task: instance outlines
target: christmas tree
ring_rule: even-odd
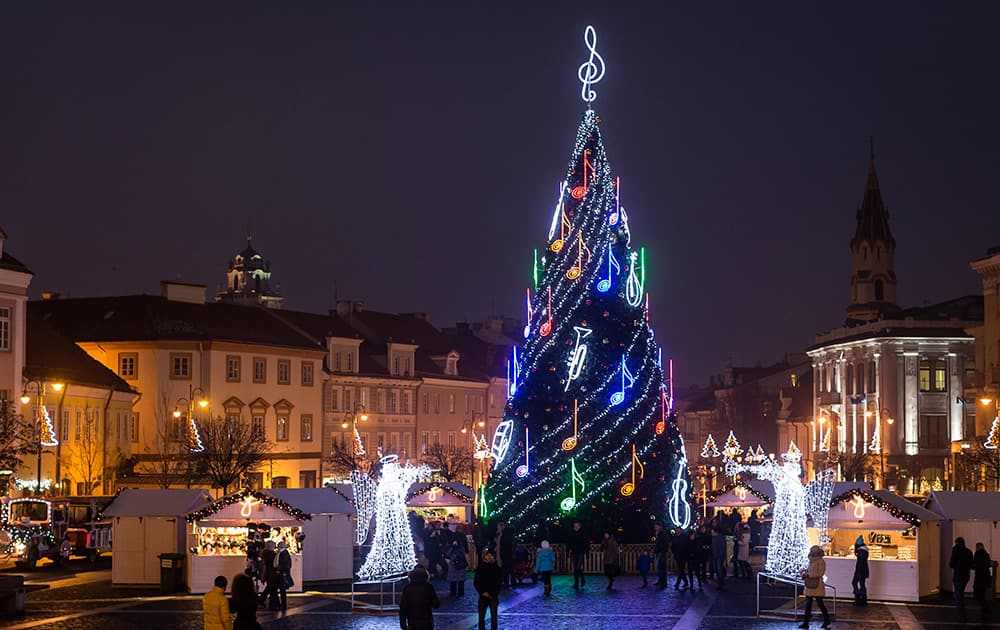
[[[989,449],[997,449],[1000,445],[1000,416],[994,418],[994,420],[991,426],[990,432],[985,441],[984,446]]]
[[[492,522],[508,521],[523,532],[547,523],[581,521],[590,529],[609,529],[632,539],[644,536],[654,519],[685,528],[690,522],[690,489],[686,457],[672,411],[671,396],[665,384],[662,362],[649,323],[648,298],[644,291],[648,268],[644,250],[633,247],[628,214],[620,204],[618,184],[613,177],[599,128],[600,117],[588,106],[594,95],[589,89],[597,72],[583,64],[580,73],[588,108],[579,127],[566,176],[562,183],[543,255],[536,255],[534,295],[529,294],[525,349],[512,357],[509,382],[509,401],[492,445],[494,467],[485,493]],[[587,41],[594,62],[596,37],[588,26]]]
[[[707,438],[700,453],[703,458],[711,458],[718,457],[720,454],[713,436],[709,433]]]

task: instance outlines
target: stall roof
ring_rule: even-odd
[[[740,480],[735,483],[731,483],[726,486],[707,495],[709,501],[705,507],[758,507],[772,503],[774,495],[773,485],[770,481],[754,478],[744,480]],[[750,492],[757,500],[741,501],[735,495],[736,490],[741,487]]]
[[[419,482],[412,485],[407,494],[407,500],[419,495],[427,492],[433,487],[440,487],[445,491],[466,503],[473,503],[475,495],[474,491],[465,484],[458,482]]]
[[[949,520],[971,520],[1000,521],[1000,494],[963,491],[932,491],[923,506]]]
[[[941,516],[900,495],[884,490],[872,490],[865,488],[852,488],[845,491],[835,492],[831,502],[831,507],[838,505],[859,495],[867,501],[872,502],[882,501],[909,518],[902,518],[901,520],[917,519],[921,522],[928,521],[938,521],[943,520]]]
[[[327,514],[343,514],[356,515],[356,509],[342,493],[333,488],[271,488],[268,493],[290,505],[312,515]]]
[[[212,497],[206,490],[190,489],[126,489],[121,491],[102,512],[102,516],[182,516],[192,511],[203,508],[212,502]]]

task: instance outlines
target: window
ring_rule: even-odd
[[[288,486],[289,477],[285,476],[277,476],[272,478],[272,482],[271,487],[280,489],[287,488]]]
[[[10,329],[11,313],[10,308],[6,307],[0,307],[0,351],[10,351]]]
[[[401,392],[401,412],[406,414],[410,413],[410,392],[405,390]]]
[[[367,452],[369,451],[371,445],[370,438],[370,434],[366,432],[360,434],[362,444],[362,448]]]
[[[495,403],[495,396],[494,392],[491,391],[489,394],[489,405],[491,408],[494,407]],[[794,387],[794,383],[793,381],[793,385]]]
[[[388,394],[389,406],[389,413],[398,413],[398,396],[396,390],[389,390]]]
[[[252,434],[255,439],[264,439],[265,435],[265,429],[264,416],[260,415],[252,415]]]
[[[241,378],[241,357],[236,355],[226,355],[226,382],[240,382]]]
[[[266,383],[266,358],[260,357],[254,357],[253,362],[253,383]]]
[[[873,361],[869,363],[867,372],[868,380],[868,392],[877,392],[876,383],[876,363]]]
[[[403,376],[413,376],[412,367],[412,358],[408,356],[404,358],[404,371]]]
[[[400,375],[400,367],[401,361],[399,356],[395,356],[393,360],[393,370],[392,375]]]
[[[346,369],[349,373],[354,371],[354,357],[353,352],[348,351],[346,354]]]
[[[405,456],[409,456],[412,451],[412,433],[407,432],[402,434],[402,439],[401,446],[402,450],[401,454]]]
[[[301,378],[303,386],[312,386],[314,382],[313,380],[314,374],[314,366],[312,361],[303,361],[302,364]]]
[[[129,438],[131,442],[139,442],[139,413],[132,413],[130,421]]]
[[[855,381],[855,392],[859,394],[867,394],[865,386],[865,364],[859,364],[856,366]]]
[[[440,413],[440,394],[436,393],[434,399],[434,413],[436,414]]]
[[[352,388],[345,388],[343,394],[343,401],[344,409],[349,410],[353,409],[351,404],[352,392]]]
[[[377,435],[377,453],[383,453],[386,443],[386,434],[383,432],[379,432]]]
[[[341,353],[337,351],[334,355],[334,364],[333,371],[337,372],[341,371]]]
[[[446,369],[445,371],[446,375],[457,375],[457,357],[449,356],[446,361]]]
[[[277,416],[276,431],[276,441],[288,441],[289,437],[289,430],[288,426],[289,422],[288,417],[283,415]]]
[[[435,445],[439,445],[441,443],[440,439],[441,435],[439,431],[435,431],[432,436],[433,442],[431,442]]]
[[[331,411],[338,411],[338,399],[339,389],[333,388],[330,393],[330,405]],[[346,398],[345,401],[346,404]]]
[[[422,397],[422,410],[424,414],[429,413],[429,396],[425,393]]]
[[[75,413],[74,434],[74,441],[80,441],[81,437],[83,422],[83,411],[77,408]]]
[[[313,441],[313,419],[312,415],[303,414],[301,418],[300,437],[301,441]]]
[[[389,435],[389,441],[388,445],[389,453],[399,453],[399,432],[391,432]]]
[[[308,471],[300,471],[299,476],[299,487],[304,488],[316,488],[316,471],[312,470]]]
[[[369,391],[367,387],[361,387],[358,391],[358,403],[366,407],[366,409],[369,405]]]
[[[925,358],[920,360],[919,369],[919,388],[921,392],[947,392],[947,367],[945,359],[929,359]]]
[[[450,395],[449,393],[449,413],[454,414],[456,410],[455,403],[455,394],[451,393]]]
[[[118,358],[119,369],[118,370],[119,376],[124,379],[133,380],[137,378],[137,353],[119,353]]]
[[[277,378],[278,384],[290,384],[290,360],[277,360]]]
[[[171,368],[170,379],[191,379],[191,367],[192,357],[191,353],[170,353],[169,357]]]
[[[919,390],[922,392],[927,392],[931,390],[931,370],[930,361],[927,359],[921,359],[919,367]]]
[[[449,449],[455,449],[457,445],[457,436],[455,431],[449,431],[447,438],[447,445]]]
[[[380,413],[384,412],[384,391],[381,389],[377,389],[375,393],[375,410]]]
[[[421,450],[422,454],[426,454],[429,443],[429,432],[423,431],[421,435]]]
[[[933,374],[934,379],[933,384],[934,391],[941,392],[947,391],[946,360],[942,359],[935,362]]]
[[[949,445],[949,437],[947,427],[947,416],[941,415],[921,415],[919,419],[919,446],[922,448],[947,448]]]
[[[70,410],[64,410],[62,414],[61,425],[59,432],[61,442],[65,442],[69,441],[70,432],[71,416]]]

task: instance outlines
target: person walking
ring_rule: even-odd
[[[761,537],[762,527],[756,509],[751,511],[747,523],[750,529],[750,540],[751,552],[761,544]]]
[[[654,550],[657,573],[657,580],[653,585],[660,589],[666,588],[667,584],[667,558],[670,548],[670,542],[668,533],[660,522],[654,524]]]
[[[538,573],[544,586],[544,594],[549,595],[551,591],[551,576],[554,569],[555,561],[555,554],[547,540],[542,540],[540,544],[541,545],[537,552],[534,571]]]
[[[711,562],[711,537],[705,524],[700,525],[694,538],[694,550],[693,555],[695,566],[695,571],[697,575],[699,583],[699,589],[707,580],[707,568]]]
[[[956,610],[957,620],[964,623],[967,619],[964,597],[964,592],[971,576],[971,570],[973,566],[973,553],[966,547],[964,538],[958,537],[955,542],[948,566],[953,570],[953,578],[954,598]]]
[[[808,630],[812,609],[814,599],[823,615],[822,628],[828,628],[830,624],[830,617],[824,602],[825,590],[824,576],[826,567],[822,548],[814,544],[810,549],[808,554],[809,562],[808,567],[803,574],[805,603],[805,613],[803,623],[798,626]]]
[[[725,535],[718,529],[713,527],[711,531],[711,550],[712,568],[717,580],[717,586],[720,591],[724,590],[726,574],[726,553],[727,547]]]
[[[870,575],[868,560],[869,556],[869,551],[864,541],[863,537],[859,535],[856,540],[854,545],[856,561],[852,582],[855,606],[867,606],[867,596],[866,581]]]
[[[648,575],[652,566],[653,558],[649,553],[644,551],[637,558],[636,563],[637,569],[643,581],[642,588],[648,587]]]
[[[483,552],[487,545],[488,538],[485,524],[482,521],[481,517],[475,517],[472,533],[473,543],[475,547],[477,564],[481,561]]]
[[[608,580],[606,590],[613,590],[614,579],[619,574],[619,552],[618,543],[611,532],[605,531],[601,545],[603,555],[604,573]]]
[[[447,554],[447,561],[448,567],[447,576],[449,583],[451,597],[459,597],[464,596],[464,584],[466,577],[466,572],[468,565],[466,554],[467,550],[461,545],[459,540],[453,539],[449,550]]]
[[[276,591],[277,587],[276,574],[276,556],[275,545],[273,541],[267,540],[260,556],[263,569],[263,574],[262,578],[265,586],[264,590],[261,594],[261,604],[273,610],[276,606],[277,596]]]
[[[498,614],[499,592],[502,580],[502,570],[496,563],[495,555],[491,549],[486,549],[483,554],[483,562],[477,566],[474,576],[474,586],[479,595],[478,604],[478,630],[485,630],[485,616],[488,608],[490,612],[491,630],[497,630],[498,622]]]
[[[505,521],[498,524],[498,532],[496,538],[497,559],[501,570],[502,583],[504,587],[510,587],[512,583],[511,574],[513,567],[515,555],[515,548],[513,532]]]
[[[744,524],[737,540],[737,559],[739,572],[747,579],[752,579],[753,573],[751,566],[749,562],[750,556],[750,531],[749,526]]]
[[[217,576],[214,580],[214,587],[202,597],[202,603],[204,618],[204,630],[233,630],[233,624],[230,612],[229,602],[225,595],[225,590],[229,580],[224,576]]]
[[[981,621],[985,623],[991,621],[991,609],[990,602],[993,598],[993,594],[988,592],[991,585],[991,558],[982,542],[977,542],[973,560],[973,568],[975,572],[973,583],[973,592],[975,600],[979,603],[981,611]]]
[[[692,587],[688,574],[689,570],[691,550],[691,542],[689,536],[683,532],[679,532],[673,539],[671,545],[671,551],[675,560],[677,575],[674,586],[674,590],[685,590]],[[683,589],[679,588],[683,581]]]
[[[577,521],[573,525],[573,530],[570,534],[569,539],[569,548],[571,556],[574,578],[573,590],[585,588],[584,562],[586,557],[589,553],[590,546],[590,542],[586,534],[582,529],[581,523]]]
[[[434,588],[430,583],[428,573],[424,567],[418,565],[408,573],[409,582],[402,591],[399,606],[399,616],[401,630],[433,630],[433,609],[440,608],[440,601]]]
[[[292,581],[291,574],[291,567],[292,563],[290,553],[284,541],[280,541],[277,546],[277,552],[275,562],[275,587],[274,592],[276,608],[283,611],[287,609],[287,590],[291,585]]]
[[[235,575],[232,582],[232,594],[230,607],[236,616],[232,626],[233,630],[260,630],[261,626],[257,621],[256,616],[258,601],[253,578],[244,573]]]

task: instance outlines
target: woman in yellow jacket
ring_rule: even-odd
[[[810,548],[808,556],[809,560],[808,568],[803,574],[805,586],[804,593],[806,598],[804,623],[800,624],[800,628],[808,629],[811,613],[813,600],[815,599],[823,616],[822,628],[829,628],[831,621],[824,601],[825,589],[824,578],[826,566],[823,558],[824,553],[821,547],[815,545]]]
[[[214,588],[203,596],[204,630],[233,630],[233,625],[228,600],[225,595],[225,590],[228,584],[226,576],[217,576],[214,581]]]

